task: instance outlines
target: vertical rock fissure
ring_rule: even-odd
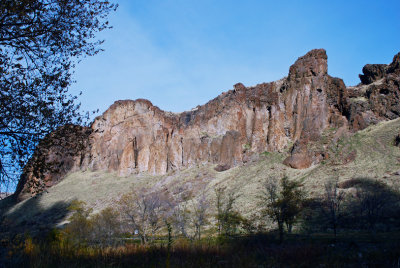
[[[253,138],[256,122],[256,109],[254,106],[253,110],[252,121],[251,132],[249,144],[252,148],[253,145]]]
[[[183,136],[180,141],[181,145],[181,164],[183,167],[184,161],[184,155],[183,140]]]
[[[166,171],[168,174],[170,162],[169,160],[169,156],[170,150],[168,144],[169,137],[169,133],[167,133],[166,136],[166,145],[165,143],[167,153],[166,154]]]
[[[137,144],[137,140],[136,137],[134,137],[133,142],[134,159],[134,167],[135,169],[138,168],[138,156],[139,152]]]
[[[117,162],[116,166],[117,168],[120,164],[120,161],[119,152],[116,153]],[[114,168],[115,168],[115,167],[114,166]]]
[[[168,174],[169,168],[169,150],[167,150],[166,165],[166,171]]]
[[[270,136],[272,129],[271,130],[272,126],[272,116],[271,112],[272,110],[270,105],[267,109],[268,113],[268,132],[266,136],[266,142],[268,147],[270,143]]]

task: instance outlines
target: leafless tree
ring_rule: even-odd
[[[338,186],[338,178],[330,178],[325,184],[325,193],[324,200],[325,206],[327,210],[327,215],[330,223],[334,232],[335,241],[336,239],[339,218],[342,211],[344,198],[344,192],[339,191]]]
[[[203,226],[207,224],[208,223],[207,218],[207,212],[209,208],[209,203],[206,197],[205,192],[203,192],[199,199],[193,203],[192,223],[193,223],[195,230],[194,234],[197,239],[200,240]]]
[[[231,235],[236,232],[238,227],[242,220],[240,213],[234,209],[234,205],[236,201],[239,196],[235,190],[231,190],[226,193],[226,188],[221,188],[215,189],[216,199],[216,203],[217,213],[216,217],[217,221],[217,229],[220,236],[222,234],[227,235]]]
[[[355,195],[356,207],[361,218],[365,220],[370,230],[374,229],[377,222],[379,222],[385,214],[390,214],[390,210],[395,206],[394,204],[396,203],[395,196],[382,182],[366,180],[356,186],[356,193]]]
[[[207,214],[209,207],[209,203],[206,197],[205,191],[198,199],[191,200],[191,202],[184,200],[180,200],[175,202],[179,204],[177,204],[174,209],[173,214],[173,224],[175,229],[182,235],[186,238],[192,240],[196,238],[199,239],[201,238],[202,228],[208,223],[207,218]]]
[[[190,221],[190,212],[188,208],[187,207],[187,203],[185,202],[181,202],[175,206],[173,213],[173,225],[177,232],[184,236],[186,238],[187,238],[191,239],[190,230],[190,225],[189,227]]]
[[[137,233],[141,239],[142,243],[145,244],[152,240],[157,231],[159,231],[165,222],[168,213],[171,209],[171,203],[168,194],[161,191],[147,191],[142,189],[137,192],[125,195],[120,199],[120,208],[121,212],[132,231]]]

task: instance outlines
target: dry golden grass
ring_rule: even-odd
[[[223,172],[216,172],[213,165],[201,165],[192,167],[185,170],[172,172],[162,176],[152,176],[145,174],[120,177],[113,173],[85,171],[69,174],[64,180],[36,198],[36,205],[32,207],[24,204],[33,200],[29,199],[10,208],[6,214],[18,222],[33,218],[60,202],[68,203],[75,199],[83,201],[89,206],[93,208],[95,213],[109,206],[113,207],[121,196],[136,189],[156,187],[162,189],[166,189],[174,195],[183,193],[191,198],[197,198],[205,191],[209,200],[215,200],[214,188],[223,187],[235,191],[240,195],[236,204],[237,208],[244,216],[249,217],[257,211],[259,195],[264,181],[271,177],[281,177],[285,174],[290,178],[302,181],[306,190],[311,196],[322,194],[325,180],[333,176],[338,176],[340,181],[361,177],[367,177],[383,181],[392,187],[399,187],[400,176],[394,173],[400,169],[400,149],[392,144],[395,137],[400,131],[400,118],[371,126],[347,138],[338,140],[336,150],[344,156],[348,153],[355,150],[357,154],[355,160],[345,165],[337,165],[342,160],[332,153],[331,158],[324,162],[303,170],[292,169],[282,164],[282,160],[286,157],[286,153],[267,153],[261,154],[258,160],[238,166]],[[335,135],[336,129],[327,130],[327,135]],[[57,223],[63,222],[67,217],[62,217]]]

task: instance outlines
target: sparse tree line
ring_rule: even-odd
[[[399,193],[382,183],[368,179],[355,179],[339,184],[337,179],[331,179],[324,183],[324,194],[317,198],[309,198],[301,182],[292,180],[285,176],[279,180],[271,178],[265,182],[258,196],[259,208],[250,219],[245,217],[237,209],[237,201],[240,196],[237,191],[221,187],[215,189],[213,193],[207,195],[205,190],[194,200],[186,196],[172,195],[165,189],[144,189],[122,196],[115,208],[107,208],[91,217],[92,209],[86,209],[83,202],[73,201],[69,208],[73,212],[68,225],[63,232],[70,241],[78,244],[85,243],[91,245],[104,245],[108,246],[124,242],[128,239],[137,239],[142,244],[152,244],[159,237],[168,237],[168,243],[170,247],[173,238],[183,238],[192,241],[199,240],[203,237],[216,234],[220,237],[230,237],[242,234],[251,234],[271,231],[271,220],[276,226],[280,242],[284,239],[285,233],[300,232],[304,233],[325,232],[334,234],[335,239],[338,232],[348,230],[367,230],[371,232],[386,231],[400,228],[400,214]]]

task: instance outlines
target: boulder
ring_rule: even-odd
[[[291,150],[290,151],[290,156],[289,156],[284,160],[283,164],[295,169],[304,169],[310,167],[312,164],[312,155],[310,151],[308,150],[307,146],[307,142],[306,140],[302,140],[300,141],[296,141]]]

